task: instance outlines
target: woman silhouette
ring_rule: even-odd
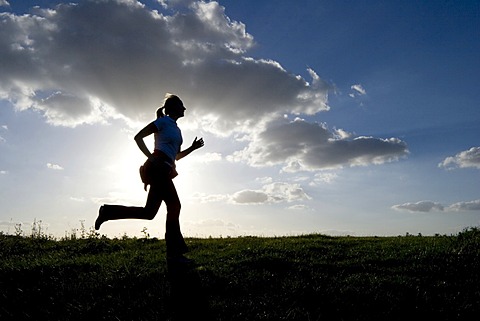
[[[186,109],[178,96],[167,94],[163,106],[157,110],[157,119],[142,129],[134,138],[139,148],[148,157],[149,165],[150,188],[145,207],[130,207],[119,205],[104,205],[100,207],[98,217],[95,222],[95,230],[99,229],[102,223],[110,220],[127,219],[141,219],[152,220],[157,213],[162,201],[166,204],[167,210],[165,239],[167,250],[167,259],[178,261],[188,261],[183,255],[188,250],[180,230],[179,219],[181,204],[172,179],[176,175],[175,166],[175,160],[179,160],[195,150],[204,146],[203,138],[195,139],[190,147],[182,151],[180,149],[183,139],[176,122],[178,118],[183,117]],[[148,149],[143,139],[153,133],[155,148],[153,154]]]

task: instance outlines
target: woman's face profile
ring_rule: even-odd
[[[172,108],[171,113],[170,111],[172,117],[173,116],[183,117],[186,109],[183,105],[184,104],[176,104],[174,108]]]

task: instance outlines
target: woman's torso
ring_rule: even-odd
[[[174,120],[167,116],[160,118],[156,119],[154,122],[158,130],[154,135],[155,149],[164,152],[174,163],[177,153],[178,153],[183,142],[181,131]]]

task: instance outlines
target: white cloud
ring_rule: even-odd
[[[367,94],[366,91],[361,84],[354,84],[356,85],[352,85],[351,88],[354,92],[350,95],[353,97],[356,95],[360,95],[362,96]]]
[[[279,164],[287,164],[282,170],[289,172],[304,170],[313,170],[339,168],[345,166],[362,166],[372,164],[381,164],[397,160],[402,157],[408,155],[406,143],[396,138],[384,139],[360,136],[352,139],[344,138],[329,131],[325,124],[310,123],[300,119],[289,122],[283,119],[269,124],[264,130],[253,135],[252,142],[244,149],[228,157],[229,160],[246,162],[253,166],[265,166]]]
[[[85,198],[81,197],[72,197],[74,196],[70,197],[70,201],[71,200],[75,202],[85,202]]]
[[[102,119],[102,115],[101,107],[87,97],[79,97],[71,94],[59,92],[55,92],[46,98],[36,102],[36,108],[43,111],[48,123],[55,125],[70,126],[74,126],[80,123],[92,123],[100,121]]]
[[[182,226],[182,231],[187,234],[190,234],[194,236],[199,235],[199,230],[201,236],[216,236],[216,237],[224,235],[233,236],[238,235],[242,235],[245,233],[243,228],[236,224],[218,219],[208,219],[210,220],[192,221],[185,221]],[[189,231],[196,231],[192,232]]]
[[[195,193],[197,194],[193,195],[193,198],[198,199],[200,202],[205,203],[218,202],[225,201],[229,199],[229,197],[228,195],[220,194],[208,194],[208,195],[204,193]]]
[[[449,170],[457,168],[473,168],[480,169],[480,147],[473,147],[468,150],[463,151],[451,157],[447,157],[444,161],[438,164],[438,166]]]
[[[443,211],[449,212],[468,211],[480,211],[480,200],[476,200],[472,201],[461,202],[455,203],[448,206],[444,206],[438,203],[430,201],[421,201],[414,203],[406,203],[392,206],[393,209],[398,210],[405,210],[411,212],[420,212]]]
[[[263,189],[269,196],[270,199],[274,202],[289,202],[307,200],[311,199],[300,186],[299,184],[293,184],[282,182],[274,182],[264,186]]]
[[[157,0],[158,4],[159,3],[165,8],[179,7],[182,6],[187,7],[193,3],[195,1],[193,0]]]
[[[297,204],[295,205],[290,206],[286,209],[292,210],[299,211],[311,210],[310,209],[308,206],[301,204]]]
[[[10,6],[9,2],[5,0],[0,0],[0,7],[3,6],[8,6],[6,7]]]
[[[219,153],[206,153],[202,155],[201,160],[202,162],[207,163],[218,161],[221,161],[222,159],[222,155]]]
[[[297,160],[289,160],[286,165],[282,168],[281,172],[289,173],[293,173],[305,170],[304,166],[302,166],[301,162]],[[243,157],[241,151],[240,153],[236,153],[237,157],[239,155]]]
[[[265,185],[269,184],[273,182],[273,178],[271,177],[259,177],[255,179],[255,181],[261,183],[261,184]]]
[[[262,191],[248,190],[242,190],[232,195],[231,199],[234,203],[241,204],[258,204],[267,203],[269,199],[269,198],[268,194]]]
[[[8,171],[4,170],[0,170],[0,175],[4,175],[8,174]]]
[[[330,184],[334,182],[338,177],[339,176],[335,173],[331,173],[319,172],[314,175],[313,180],[310,185],[315,186],[322,184]]]
[[[430,201],[418,201],[420,202],[412,203],[406,203],[392,206],[393,209],[398,210],[405,210],[411,212],[430,212],[435,210],[436,211],[442,211],[444,210],[444,206],[438,203]]]
[[[334,137],[334,138],[339,139],[348,139],[354,136],[353,134],[346,131],[342,129],[338,129],[334,128],[332,133]]]
[[[54,170],[62,170],[65,169],[61,166],[57,164],[47,163],[47,168]]]
[[[6,125],[2,125],[0,128],[4,130],[4,131],[8,131],[8,126]],[[6,139],[4,137],[0,136],[0,143],[5,143],[6,141]]]
[[[232,223],[226,222],[222,220],[218,219],[212,219],[208,220],[204,220],[197,222],[193,222],[189,221],[185,223],[188,225],[194,225],[197,227],[204,228],[213,227],[211,228],[224,227],[236,228],[239,227]]]
[[[303,189],[299,184],[294,184],[282,182],[270,182],[270,179],[263,178],[258,180],[269,182],[258,190],[247,189],[236,192],[230,195],[217,194],[213,195],[197,194],[195,197],[199,199],[203,202],[217,202],[224,201],[236,204],[266,204],[279,203],[310,200],[311,198]]]
[[[475,201],[461,202],[455,203],[449,206],[448,209],[450,211],[480,211],[480,200],[473,200]]]
[[[230,133],[241,130],[255,122],[271,118],[273,114],[294,113],[312,114],[328,109],[327,98],[331,86],[319,78],[315,71],[309,69],[311,82],[287,72],[275,61],[249,58],[247,53],[254,45],[253,37],[246,32],[245,25],[226,16],[223,7],[216,2],[190,1],[181,3],[190,5],[179,14],[175,11],[157,12],[136,1],[107,0],[103,1],[86,1],[75,4],[62,4],[52,9],[36,9],[35,14],[19,16],[8,12],[1,16],[0,47],[4,49],[0,54],[4,67],[0,76],[0,99],[7,99],[19,109],[34,108],[42,111],[49,122],[56,125],[73,126],[78,124],[98,122],[117,115],[133,120],[151,120],[157,106],[162,102],[165,91],[179,94],[194,117],[207,130],[218,133]]]

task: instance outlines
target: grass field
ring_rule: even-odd
[[[18,236],[0,234],[0,320],[294,320],[402,320],[414,318],[433,320],[480,320],[480,229],[472,228],[453,236],[347,237],[331,237],[320,235],[309,235],[294,237],[262,238],[251,237],[210,239],[187,239],[194,265],[167,266],[164,240],[148,238],[109,239],[94,235],[58,240],[40,235]]]

